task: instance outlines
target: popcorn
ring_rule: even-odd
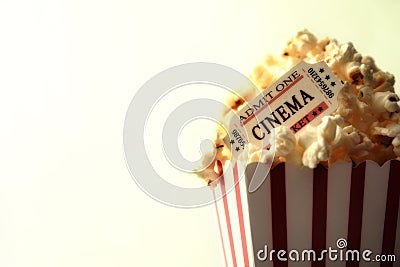
[[[369,159],[381,164],[391,159],[400,159],[400,113],[399,98],[394,92],[394,86],[395,80],[393,75],[379,69],[372,57],[360,54],[351,42],[340,44],[337,40],[329,38],[318,39],[307,30],[301,30],[290,39],[280,55],[268,55],[262,64],[256,67],[250,77],[254,84],[261,89],[267,88],[277,79],[301,60],[310,63],[325,61],[335,74],[345,83],[338,97],[338,108],[330,115],[324,117],[319,125],[307,125],[305,129],[296,136],[286,126],[281,126],[275,129],[275,155],[254,146],[249,148],[251,161],[260,161],[265,162],[272,159],[275,165],[283,161],[314,168],[321,162],[328,166],[338,161],[347,161],[356,164]],[[231,99],[235,104],[233,109],[238,110],[245,101],[249,102],[255,97],[255,92],[246,92],[240,101],[236,98]],[[223,147],[226,160],[229,153],[228,146]],[[216,143],[224,142],[217,138]],[[224,114],[228,114],[227,110]]]
[[[335,138],[336,134],[336,123],[329,117],[324,117],[320,125],[316,127],[310,125],[302,132],[300,132],[298,139],[298,145],[304,148],[304,152],[302,158],[303,165],[311,168],[315,168],[319,162],[328,160],[330,155],[331,145]]]

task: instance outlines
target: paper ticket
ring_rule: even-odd
[[[338,78],[334,74],[325,62],[321,62],[314,64],[309,64],[302,61],[286,73],[279,79],[239,111],[237,112],[237,116],[232,119],[229,126],[229,133],[232,152],[232,157],[235,158],[245,149],[249,142],[261,148],[269,148],[273,139],[273,133],[275,128],[283,125],[291,129],[294,134],[301,132],[307,124],[318,124],[323,116],[329,115],[338,107],[337,97],[340,90],[343,86],[343,82]]]

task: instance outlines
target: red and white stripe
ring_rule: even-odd
[[[239,174],[243,172],[240,165],[234,165],[233,169],[226,171],[213,191],[221,240],[224,266],[245,267],[252,266],[281,267],[302,266],[306,267],[361,266],[400,266],[400,161],[393,160],[380,167],[376,163],[368,161],[354,168],[348,163],[340,162],[327,169],[321,166],[314,169],[304,168],[300,169],[289,164],[280,164],[271,170],[262,186],[255,193],[248,193],[245,179],[240,179]],[[395,254],[397,262],[351,262],[337,261],[333,262],[328,260],[315,262],[283,262],[276,259],[260,262],[255,254],[267,244],[269,251],[282,249],[288,251],[295,249],[299,250],[312,249],[318,252],[329,247],[336,249],[336,240],[344,237],[347,241],[347,248],[359,250],[370,249],[374,254]],[[222,174],[222,165],[218,164],[219,170]],[[222,195],[221,199],[216,198]]]
[[[218,220],[218,227],[221,236],[224,266],[232,266],[237,267],[248,266],[252,266],[251,263],[254,262],[253,256],[252,241],[250,233],[250,227],[248,205],[246,193],[247,192],[246,188],[245,179],[240,179],[239,174],[241,170],[239,165],[234,165],[233,169],[225,172],[222,176],[217,187],[213,189],[214,199],[217,196],[222,196],[222,198],[215,202],[216,212]],[[222,174],[222,165],[218,163],[219,172]]]

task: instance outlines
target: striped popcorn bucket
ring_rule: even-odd
[[[351,163],[339,162],[327,169],[320,165],[313,169],[296,167],[290,164],[281,163],[271,170],[263,184],[254,193],[248,193],[248,184],[257,163],[248,165],[245,172],[246,179],[239,179],[239,174],[244,167],[236,163],[231,170],[226,170],[213,190],[214,196],[223,195],[220,199],[215,198],[215,207],[223,257],[223,266],[232,267],[264,266],[269,267],[304,266],[400,266],[400,225],[399,206],[400,184],[400,161],[392,160],[381,166],[371,161],[367,161],[353,168]],[[219,162],[218,169],[222,175],[222,166]],[[226,192],[228,188],[233,188],[230,192]]]

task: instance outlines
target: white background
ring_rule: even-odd
[[[319,37],[332,36],[343,42],[352,41],[363,55],[373,55],[379,67],[400,77],[399,50],[400,2],[395,0],[336,1],[329,3],[322,1],[188,1],[127,1],[93,0],[53,1],[49,0],[27,1],[0,0],[0,267],[105,266],[222,266],[212,206],[198,209],[178,209],[165,206],[151,199],[140,190],[131,178],[124,162],[122,136],[125,112],[137,89],[155,74],[174,65],[195,61],[209,61],[224,64],[248,74],[267,52],[280,51],[286,39],[305,26]]]

